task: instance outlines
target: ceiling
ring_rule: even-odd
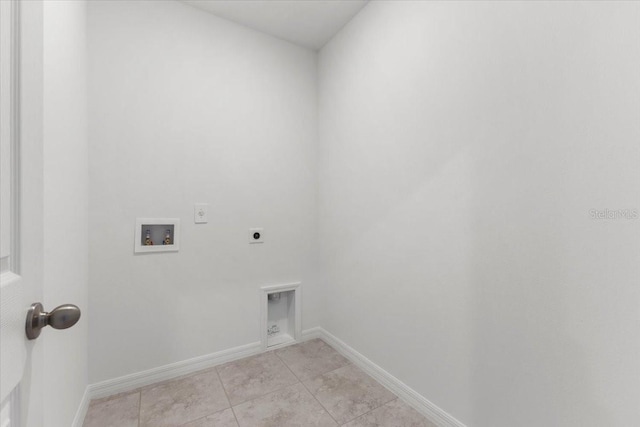
[[[367,4],[368,0],[182,0],[183,2],[237,23],[311,49],[317,50],[323,46],[352,18]]]

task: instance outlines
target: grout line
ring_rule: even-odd
[[[295,374],[284,360],[278,355],[274,352],[274,353],[282,362],[293,375],[298,379],[298,383],[301,384],[304,389],[311,395],[314,400],[320,404],[321,408],[323,408],[328,415],[337,423],[337,422],[334,418],[324,406],[310,391],[305,385],[301,379]]]
[[[388,391],[394,396],[394,398],[381,404],[362,414],[354,418],[347,421],[346,423],[353,421],[379,408],[384,406],[393,401],[399,399],[399,396],[394,393],[362,369],[354,364],[353,365],[357,370],[361,371],[364,375],[370,379],[376,384]]]
[[[389,401],[385,402],[380,405],[341,424],[337,421],[324,405],[319,400],[308,388],[304,383],[305,382],[301,380],[296,376],[304,387],[321,406],[336,423],[341,426],[346,424],[359,418],[393,401],[398,399],[399,397],[393,393],[395,397]],[[319,377],[325,375],[343,368],[347,366],[352,365],[357,369],[361,371],[370,378],[377,384],[384,387],[383,385],[379,383],[376,379],[372,377],[361,369],[353,364],[350,360],[345,357],[347,361],[345,365],[332,370],[317,375],[309,378],[304,381],[309,381]],[[339,354],[341,354],[330,345],[323,340],[322,341],[333,350]],[[274,352],[279,359],[289,368],[286,362],[281,358]],[[292,373],[291,369],[289,369]]]
[[[359,415],[355,418],[349,420],[345,423],[341,425],[344,425],[365,416],[366,415],[394,401],[399,400],[399,397],[396,396],[395,398],[391,400],[364,413],[360,415]]]
[[[233,407],[234,406],[230,406],[230,408],[232,411],[232,413],[236,422],[236,424],[239,426],[240,425],[238,419],[238,418]]]
[[[309,381],[324,375],[334,372],[338,370],[346,367],[350,365],[353,365],[349,360],[348,363],[342,366],[332,370],[316,375],[306,379],[306,380],[303,381]]]
[[[141,400],[142,390],[141,390],[137,393],[139,393],[139,402],[138,407],[139,405],[138,412],[138,427],[140,427],[141,419]]]
[[[218,414],[227,410],[227,409],[231,409],[231,407],[227,408],[225,408],[212,413],[210,413],[199,418],[192,420],[190,420],[182,424],[180,424],[180,427],[182,427],[188,424],[190,424],[197,421],[203,420],[210,416]]]
[[[184,426],[193,422],[197,421],[202,420],[211,415],[213,415],[223,411],[227,409],[226,407],[225,409],[208,414],[196,419],[187,421],[185,423],[181,424],[180,425],[180,426]]]
[[[282,360],[277,356],[273,350],[274,355],[292,374],[296,381],[290,384],[287,384],[277,388],[278,389],[271,390],[265,393],[255,397],[243,401],[231,406],[237,406],[245,403],[265,396],[296,384],[301,382],[297,377]],[[271,352],[264,352],[266,353],[260,353],[263,355]],[[252,355],[248,357],[253,357]]]
[[[373,408],[366,412],[346,421],[346,423],[339,423],[336,419],[322,403],[309,389],[299,377],[294,373],[285,360],[276,353],[276,350],[270,351],[283,365],[293,376],[296,380],[296,383],[290,384],[284,386],[248,400],[238,403],[236,406],[258,399],[296,384],[301,384],[304,388],[337,425],[341,426],[358,419],[384,406],[393,401],[399,399],[394,393],[394,399]],[[230,400],[229,395],[218,371],[218,366],[196,372],[199,373],[208,370],[213,370],[222,388],[228,403],[229,407],[204,416],[190,422],[201,420],[209,416],[230,408],[237,425],[240,426],[239,420],[234,408]],[[347,363],[337,368],[306,379],[305,381],[310,381],[314,379],[331,373],[350,365],[356,366],[351,361],[347,359]],[[139,397],[138,422],[138,427],[141,425],[141,402],[142,388],[138,389]],[[248,356],[240,360],[246,359],[254,356]],[[335,351],[328,343],[324,343]],[[378,385],[380,382],[372,378]],[[168,382],[169,381],[163,381],[159,383]],[[370,376],[365,372],[366,376]]]
[[[240,426],[239,420],[220,375],[218,367],[223,365],[217,365],[212,367],[203,369],[189,374],[151,384],[144,387],[140,387],[132,391],[119,393],[108,397],[95,400],[102,401],[107,401],[130,394],[139,393],[138,408],[138,415],[137,426],[141,427],[141,402],[142,392],[147,388],[152,388],[158,385],[172,381],[182,379],[200,374],[206,371],[214,370],[222,388],[228,403],[229,407],[204,416],[190,422],[201,420],[209,416],[230,408],[237,425]],[[323,409],[337,425],[343,426],[368,414],[396,400],[402,400],[393,392],[394,398],[375,407],[366,412],[346,421],[345,423],[339,423],[336,419],[316,396],[310,390],[304,383],[292,370],[285,360],[276,353],[277,349],[261,353],[262,354],[272,353],[296,379],[295,383],[289,384],[250,399],[246,400],[235,405],[237,406],[266,396],[297,384],[302,384],[303,387]],[[362,369],[345,357],[347,363],[335,369],[308,378],[304,381],[311,381],[317,378],[331,373],[350,365],[361,371],[378,385],[386,387]],[[318,338],[333,350],[342,355],[329,344],[321,338]],[[257,356],[252,355],[228,363],[240,361]]]
[[[266,393],[238,403],[231,407],[236,407],[246,403],[249,402],[262,398],[273,393],[278,392],[284,389],[298,384],[302,382],[299,381],[295,381],[297,382],[289,384],[270,391]]]
[[[319,400],[307,387],[302,381],[301,383],[302,385],[312,397],[325,411],[334,421],[338,425],[343,425],[338,423],[338,422],[323,404]]]
[[[299,381],[297,382],[302,382],[300,378],[295,374],[284,360],[274,351],[273,353],[282,363],[287,369],[288,371],[292,373],[292,375]]]
[[[121,392],[98,398],[90,398],[89,404],[90,403],[102,403],[120,398],[137,393],[138,392],[143,388],[139,387],[137,388]]]
[[[362,415],[364,415],[389,403],[398,400],[404,404],[408,405],[412,409],[416,411],[424,419],[435,426],[437,422],[433,421],[433,416],[440,418],[443,411],[439,408],[435,407],[438,411],[433,412],[433,403],[426,401],[432,407],[427,410],[431,414],[428,416],[423,413],[423,409],[418,409],[418,407],[422,407],[423,405],[419,403],[410,403],[414,399],[411,395],[407,396],[400,387],[399,392],[394,391],[391,385],[384,384],[376,378],[363,367],[351,360],[352,358],[357,359],[365,366],[372,363],[371,361],[363,362],[362,355],[357,356],[343,347],[350,347],[343,343],[342,350],[336,350],[327,338],[326,335],[332,335],[324,329],[318,338],[341,355],[348,360],[349,363],[369,377],[376,383],[380,385],[395,396],[395,398],[379,406]],[[453,420],[462,427],[466,427],[454,419]],[[448,414],[445,411],[445,415],[449,418],[453,418]],[[333,337],[334,340],[341,341],[335,337]],[[447,425],[451,421],[446,419]],[[417,394],[414,390],[408,389],[413,392]],[[406,388],[406,384],[401,384]],[[394,378],[397,383],[399,381]],[[403,397],[399,395],[403,393]],[[425,398],[419,395],[423,399]]]
[[[283,386],[247,400],[238,403],[234,405],[231,403],[226,390],[220,376],[216,368],[216,373],[217,373],[226,395],[235,418],[238,425],[240,425],[237,415],[234,408],[242,404],[256,400],[268,395],[282,390],[286,388],[297,384],[301,382],[293,372],[289,368],[284,361],[275,354],[275,350],[271,350],[260,354],[266,354],[272,352],[278,360],[280,360],[285,367],[290,371],[296,380],[296,382],[289,384]],[[255,357],[253,356],[247,356],[250,357]],[[243,360],[242,358],[238,360]]]
[[[299,382],[312,397],[325,411],[336,423],[336,424],[341,425],[338,422],[331,414],[327,409],[317,398],[306,386],[303,381],[299,379],[293,371],[292,371],[284,360],[274,352],[274,353],[297,379],[298,379]],[[317,377],[325,374],[320,374],[320,375],[307,379],[307,381]],[[328,372],[332,372],[334,371],[330,371]],[[336,368],[339,369],[341,368]]]
[[[233,407],[234,406],[230,406],[230,408],[232,411],[232,413],[236,422],[236,424],[239,426],[240,425],[238,419],[238,418]]]
[[[222,387],[226,397],[229,404],[229,407],[231,410],[237,425],[239,426],[239,422],[236,414],[234,410],[227,392],[219,374],[217,367],[214,369],[215,371],[218,379]]]
[[[346,364],[337,368],[308,378],[303,381],[308,381],[318,377],[329,373],[353,364],[349,359],[345,357],[330,345],[320,338],[316,338],[319,339],[335,352],[343,357],[347,362]],[[280,357],[276,352],[277,349],[272,351],[285,365],[302,384],[303,380],[298,377],[289,367],[285,360]]]
[[[229,404],[229,407],[232,407],[228,394],[224,385],[218,372],[216,368],[215,372],[218,379],[223,389],[224,394],[225,392],[225,397],[226,397]]]
[[[212,414],[209,414],[194,420],[188,421],[186,423],[180,424],[180,426],[178,427],[182,427],[185,426],[187,424],[198,421],[202,420]]]

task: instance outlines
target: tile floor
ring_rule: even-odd
[[[289,426],[408,427],[436,427],[381,385],[355,366],[320,339],[316,339],[232,362],[186,376],[152,385],[130,392],[92,401],[83,427],[285,427]]]

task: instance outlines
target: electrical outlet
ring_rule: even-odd
[[[264,235],[263,228],[251,228],[250,227],[248,236],[250,245],[251,244],[262,243],[264,242]]]

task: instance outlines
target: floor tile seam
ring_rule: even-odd
[[[217,371],[216,372],[216,376],[222,388],[226,398],[229,406],[207,414],[195,419],[184,422],[186,423],[180,424],[180,426],[181,426],[204,419],[210,416],[224,411],[228,409],[232,409],[230,401],[226,391]],[[234,413],[234,417],[235,419],[235,414],[232,410],[233,415]],[[236,421],[237,423],[237,419],[236,417]]]
[[[181,427],[193,422],[199,421],[213,414],[206,414],[208,415],[203,416],[193,420],[188,421],[179,425],[179,427]],[[216,412],[212,413],[214,414],[218,412]],[[217,411],[219,412],[221,411]]]
[[[134,389],[122,392],[118,392],[104,397],[90,399],[89,405],[94,404],[101,404],[107,402],[140,392],[142,390],[142,386]]]
[[[230,406],[237,406],[253,400],[258,399],[272,393],[279,391],[283,389],[297,384],[302,382],[300,380],[284,361],[276,354],[274,349],[273,353],[275,356],[283,365],[293,376],[296,380],[296,382],[289,384],[283,386],[276,389],[255,397],[242,402],[240,402],[234,405],[233,404]],[[231,402],[229,398],[230,405]]]
[[[237,360],[218,364],[209,367],[203,368],[193,372],[181,374],[175,377],[161,380],[142,386],[133,389],[128,391],[121,392],[95,399],[90,399],[90,403],[102,403],[136,393],[142,393],[143,391],[147,391],[161,385],[174,381],[184,379],[204,373],[211,370],[215,371],[220,380],[218,368],[224,365],[249,358],[254,356],[247,356]],[[273,353],[277,357],[289,368],[287,364],[277,353],[278,349],[274,349],[261,354]],[[301,380],[296,375],[292,372],[300,382]],[[326,345],[333,349],[329,344],[325,342]]]
[[[273,393],[280,391],[288,387],[290,387],[298,384],[301,383],[296,377],[296,382],[281,386],[277,388],[255,397],[243,401],[236,404],[231,404],[231,407],[236,407],[241,405],[255,400],[266,396]]]
[[[302,382],[302,380],[294,373],[286,362],[287,361],[283,360],[274,350],[274,353],[273,353],[283,364],[287,369],[298,381],[298,382]]]
[[[217,369],[217,367],[215,370],[217,378],[220,383],[226,398],[229,405],[229,409],[230,407],[233,415],[237,425],[239,426],[239,422],[230,399],[227,392],[223,382],[222,381],[219,373]]]
[[[300,382],[305,389],[312,397],[331,418],[332,419],[333,419],[336,424],[336,425],[340,426],[341,424],[338,423],[338,422],[323,404],[319,400],[308,388],[304,383],[305,382]]]
[[[380,408],[394,401],[399,400],[399,397],[395,396],[395,398],[388,401],[379,406],[376,407],[354,418],[349,420],[342,424],[340,425],[343,426],[349,423],[367,415]]]
[[[341,426],[355,420],[360,417],[365,415],[399,398],[395,393],[391,392],[394,397],[391,399],[371,409],[365,413],[357,416],[341,424],[336,420],[322,403],[306,386],[302,380],[301,383],[321,405],[329,414],[336,422],[337,424]],[[349,360],[346,365],[316,376],[304,381],[309,381],[351,365],[361,371],[378,385],[389,391],[386,387],[366,372],[351,362]]]
[[[236,414],[234,409],[233,406],[230,406],[230,408],[232,411],[232,413],[236,422],[237,426],[241,426],[240,425],[237,414]]]
[[[208,367],[197,370],[192,372],[180,374],[174,377],[159,380],[140,387],[139,387],[131,392],[139,391],[141,392],[145,391],[149,391],[159,386],[164,385],[176,381],[184,380],[196,376],[201,375],[213,369],[217,374],[217,366]]]
[[[339,424],[338,423],[335,419],[316,397],[306,386],[302,380],[292,371],[288,365],[278,354],[274,352],[274,353],[282,362],[287,368],[298,380],[298,381],[302,386],[312,397],[329,416],[333,419],[337,426]]]
[[[204,419],[208,417],[216,414],[221,413],[227,410],[227,409],[231,409],[231,407],[227,408],[225,408],[203,416],[193,420],[188,421],[184,423],[177,427],[182,427],[188,424],[196,422]],[[235,413],[234,416],[235,418]]]
[[[307,382],[315,379],[321,376],[329,374],[346,367],[350,365],[352,365],[359,369],[358,367],[349,361],[344,365],[326,372],[313,376],[304,380],[301,380],[302,383]]]
[[[139,393],[138,408],[138,427],[140,427],[141,423],[141,402],[142,392],[141,390],[137,393]]]

